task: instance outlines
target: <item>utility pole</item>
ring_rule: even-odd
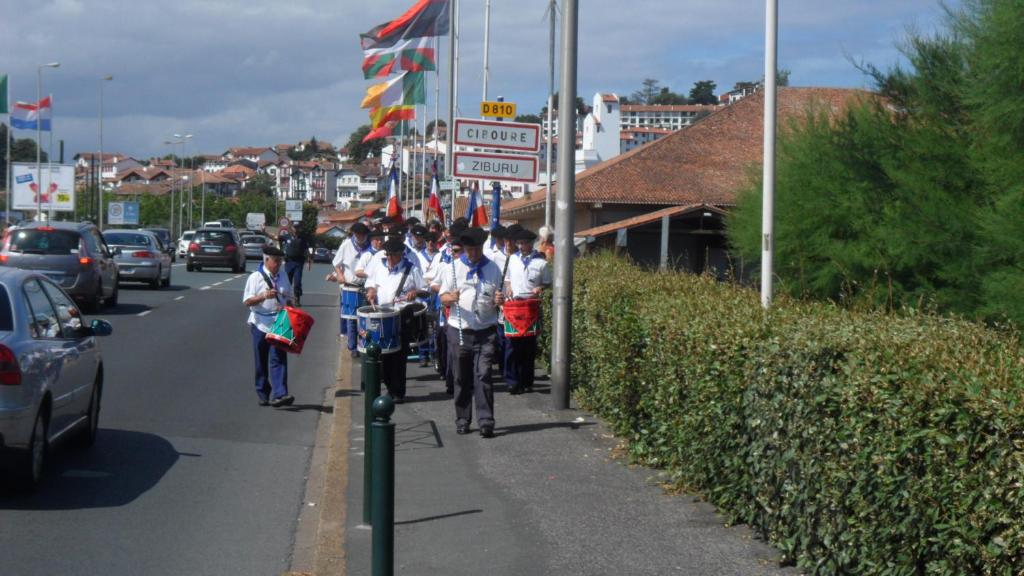
[[[553,123],[553,108],[555,73],[555,44],[557,4],[555,0],[551,0],[549,7],[549,91],[547,105],[546,175],[545,222],[546,227],[550,230],[552,218],[552,149],[554,128]]]
[[[771,305],[773,294],[774,210],[775,173],[776,115],[777,83],[777,34],[778,0],[766,0],[765,76],[763,147],[763,191],[761,289],[761,305],[767,310]]]
[[[446,153],[445,172],[449,181],[453,180],[454,155],[452,130],[456,105],[456,51],[457,37],[455,27],[455,12],[458,0],[451,0],[449,7],[449,78],[448,89],[449,101],[448,120],[446,130]],[[454,187],[453,189],[453,203],[454,201]],[[435,133],[437,128],[435,124]]]
[[[100,169],[98,183],[98,200],[97,217],[98,227],[102,232],[104,219],[103,191],[102,180],[103,154],[103,91],[105,81],[112,81],[113,77],[108,75],[99,79],[99,161]]]
[[[552,395],[555,409],[568,409],[570,402],[569,394],[571,377],[572,299],[574,247],[575,178],[574,167],[575,154],[576,112],[573,104],[576,100],[578,21],[578,0],[565,0],[563,4],[562,39],[562,71],[560,101],[564,104],[559,116],[559,200],[556,207],[555,264],[553,313]]]

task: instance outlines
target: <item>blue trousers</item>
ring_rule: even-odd
[[[287,372],[287,353],[270,345],[265,338],[265,334],[254,325],[250,325],[255,361],[255,390],[261,400],[275,399],[288,395]]]
[[[504,374],[506,383],[509,389],[521,390],[533,388],[534,382],[534,375],[537,350],[537,336],[518,338],[508,338],[504,340],[506,345],[504,351],[505,359]]]
[[[357,349],[357,341],[358,337],[357,328],[357,320],[341,318],[341,324],[342,334],[346,335],[347,344],[347,348],[349,351],[353,351]]]
[[[303,293],[302,286],[302,278],[304,262],[286,261],[285,266],[285,270],[291,284],[295,296],[301,298]]]

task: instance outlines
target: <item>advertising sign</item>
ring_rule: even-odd
[[[286,211],[291,212],[297,211],[301,212],[303,208],[302,207],[302,200],[285,200],[285,207]]]
[[[41,209],[45,211],[52,210],[72,213],[75,209],[74,178],[74,166],[68,165],[53,165],[52,169],[45,164],[41,168],[41,175],[42,185],[37,181],[37,171],[34,163],[26,163],[12,162],[12,166],[14,183],[12,208],[20,210],[37,210],[37,198],[41,205]]]
[[[538,171],[538,159],[533,156],[504,154],[490,154],[456,151],[454,155],[454,176],[462,178],[536,183]]]
[[[108,205],[107,223],[111,225],[139,225],[139,202],[111,202]]]
[[[456,118],[454,136],[456,145],[535,153],[539,151],[541,126],[537,124],[489,121],[460,118]]]

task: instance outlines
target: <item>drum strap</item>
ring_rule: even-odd
[[[269,289],[276,290],[273,282],[271,278],[261,266],[259,271],[263,278]],[[280,296],[279,293],[274,299],[280,304]]]
[[[398,300],[399,296],[402,294],[405,283],[412,266],[412,264],[407,262],[406,261],[403,273],[394,296],[394,300]]]

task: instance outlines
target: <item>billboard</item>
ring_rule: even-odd
[[[110,225],[139,225],[139,202],[110,202],[108,205],[108,213],[107,220]]]
[[[41,173],[42,187],[37,181],[37,171],[34,163],[12,162],[12,166],[14,183],[12,208],[19,210],[30,210],[35,211],[37,207],[37,193],[42,191],[40,201],[42,210],[47,211],[51,208],[56,211],[69,212],[74,212],[75,208],[74,179],[74,166],[55,164],[51,166],[47,164],[41,165]]]

